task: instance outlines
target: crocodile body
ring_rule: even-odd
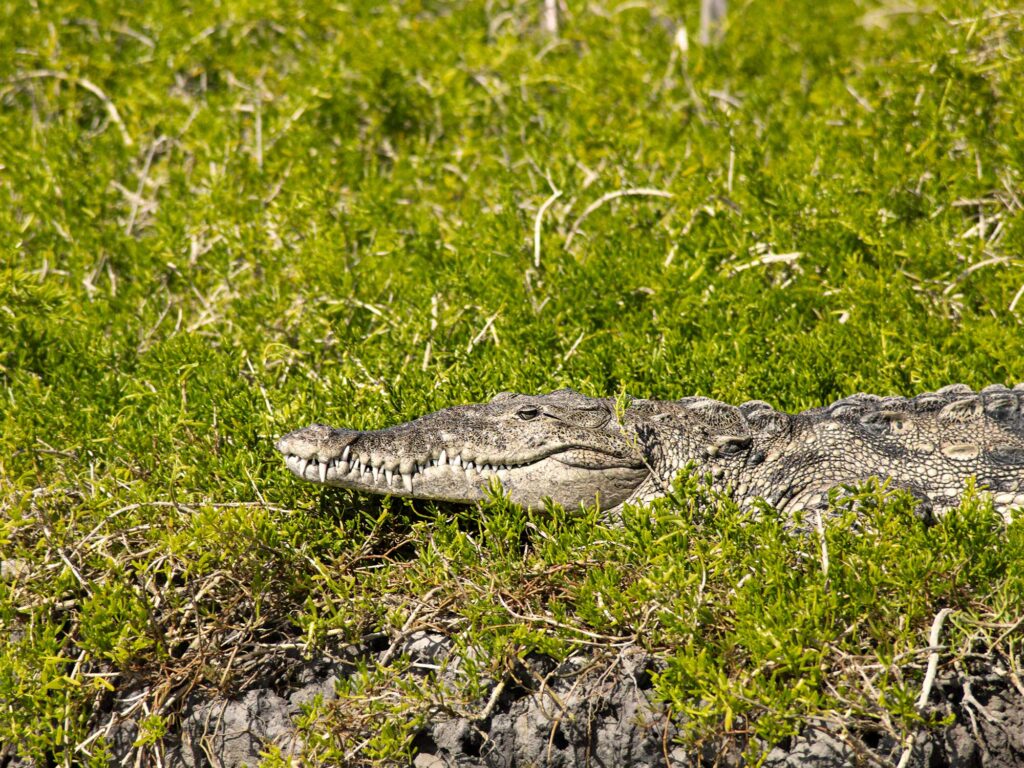
[[[939,514],[955,506],[970,478],[991,495],[996,509],[1008,519],[1011,510],[1024,505],[1024,383],[1011,389],[996,384],[977,392],[962,384],[907,398],[856,394],[826,406],[788,415],[757,399],[735,406],[701,396],[667,401],[590,398],[568,389],[536,396],[501,393],[488,403],[448,408],[388,429],[362,432],[315,425],[287,434],[276,443],[291,471],[306,480],[373,493],[462,502],[481,500],[491,485],[499,483],[514,501],[540,507],[548,498],[567,506],[596,503],[603,509],[614,509],[626,502],[645,502],[665,494],[677,472],[688,466],[711,477],[715,487],[732,494],[742,506],[761,498],[783,512],[820,505],[832,488],[877,477],[915,494],[924,509]]]

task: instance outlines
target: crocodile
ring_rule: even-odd
[[[487,403],[446,408],[410,422],[375,431],[346,430],[316,424],[284,435],[276,444],[292,473],[306,480],[370,493],[469,503],[480,500],[499,485],[513,502],[539,509],[550,499],[566,508],[590,503],[611,512],[628,503],[643,503],[667,494],[676,475],[686,467],[708,478],[712,486],[748,508],[761,498],[782,513],[822,506],[833,488],[879,478],[914,495],[924,516],[940,515],[957,505],[970,478],[990,494],[996,510],[1008,520],[1012,509],[1024,506],[1024,386],[993,385],[976,392],[966,385],[956,384],[908,398],[858,394],[792,415],[756,399],[736,406],[702,396],[672,401],[588,397],[568,388],[537,396],[502,392]]]

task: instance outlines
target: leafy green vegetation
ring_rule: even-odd
[[[914,520],[908,499],[868,487],[835,500],[839,512],[857,502],[863,515],[841,514],[816,537],[791,535],[771,514],[754,520],[685,477],[673,496],[610,527],[590,510],[526,513],[497,498],[482,509],[437,508],[319,490],[293,479],[271,448],[274,436],[314,421],[370,429],[506,390],[539,391],[570,385],[587,394],[765,400],[794,411],[859,391],[908,394],[953,383],[1024,382],[1024,121],[1022,16],[1011,2],[939,2],[919,6],[799,0],[734,4],[717,47],[680,46],[676,28],[697,29],[697,2],[568,3],[557,40],[539,32],[539,2],[125,3],[0,3],[0,639],[0,744],[41,763],[106,765],[108,744],[89,730],[115,691],[138,691],[139,749],[157,751],[189,690],[237,691],[274,668],[273,649],[286,642],[304,652],[427,626],[446,629],[462,653],[456,691],[409,674],[401,653],[344,681],[340,703],[315,702],[301,718],[311,762],[389,761],[409,754],[412,734],[432,707],[481,710],[480,694],[534,651],[562,658],[581,648],[639,646],[665,661],[654,688],[698,740],[726,731],[777,741],[812,721],[858,718],[900,734],[922,720],[916,709],[931,625],[941,608],[953,609],[942,635],[953,656],[974,651],[1020,659],[1019,617],[1024,600],[1024,527],[1003,523],[976,497],[931,530]]]

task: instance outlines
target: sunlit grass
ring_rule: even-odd
[[[539,3],[89,4],[0,4],[0,561],[0,742],[41,763],[106,763],[102,739],[77,752],[116,692],[145,691],[134,717],[153,709],[137,748],[156,754],[182,695],[194,686],[234,693],[280,661],[281,642],[311,653],[431,622],[448,630],[463,658],[457,690],[442,691],[408,672],[400,655],[347,681],[341,702],[305,713],[312,761],[399,756],[438,695],[450,706],[479,712],[490,686],[531,651],[562,657],[597,642],[645,648],[662,662],[655,690],[699,739],[726,729],[772,741],[841,714],[904,729],[914,725],[929,628],[940,608],[954,608],[944,639],[954,653],[972,646],[1019,656],[1019,634],[1001,634],[1019,616],[1023,536],[974,501],[930,531],[914,520],[907,500],[861,488],[865,520],[841,517],[827,529],[828,573],[816,537],[793,537],[770,516],[755,522],[687,480],[675,497],[609,528],[594,513],[526,513],[497,500],[481,510],[415,506],[314,488],[291,478],[271,448],[275,435],[314,421],[367,429],[506,390],[541,391],[570,385],[588,394],[766,400],[793,411],[858,391],[909,394],[953,383],[1024,382],[1024,249],[1021,13],[1009,4],[940,2],[917,8],[851,3],[735,4],[719,47],[679,49],[675,28],[696,29],[697,3],[570,4],[557,42],[538,32]],[[365,740],[383,712],[394,726]]]

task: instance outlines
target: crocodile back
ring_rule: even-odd
[[[991,492],[997,507],[1003,512],[1024,502],[1024,384],[1011,389],[997,384],[977,392],[959,384],[909,398],[858,394],[838,401],[829,406],[805,411],[796,417],[795,444],[811,446],[812,460],[825,475],[825,482],[854,482],[870,475],[891,479],[896,485],[906,487],[926,497],[939,510],[955,506],[967,480],[974,477],[980,486]]]

